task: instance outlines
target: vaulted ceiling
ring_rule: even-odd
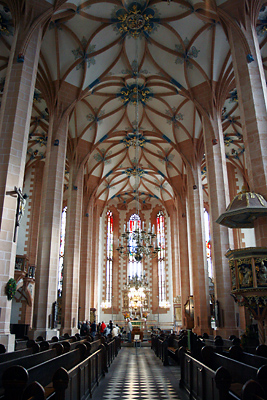
[[[84,168],[86,188],[93,188],[95,197],[105,203],[111,200],[123,209],[138,196],[142,205],[149,205],[154,198],[164,204],[174,198],[176,193],[185,183],[186,171],[197,161],[202,162],[203,184],[206,194],[208,189],[205,174],[205,164],[201,114],[207,112],[212,101],[222,110],[222,117],[227,159],[244,173],[244,146],[230,50],[225,31],[220,19],[220,9],[229,10],[231,0],[211,0],[202,2],[195,0],[150,1],[112,0],[108,1],[90,0],[76,0],[66,3],[56,12],[45,33],[41,50],[29,138],[27,168],[39,159],[45,159],[46,145],[49,122],[49,115],[56,92],[68,90],[74,100],[69,123],[66,171],[66,188],[68,179],[68,168],[74,157],[78,155]],[[6,19],[9,35],[1,29],[0,91],[3,86],[12,38],[12,17],[8,9],[1,6],[2,24]],[[258,32],[264,64],[267,60],[265,32],[264,28],[266,11],[264,6],[259,17]]]

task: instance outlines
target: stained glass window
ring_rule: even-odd
[[[111,303],[112,299],[112,282],[113,260],[113,215],[111,211],[107,211],[107,250],[106,271],[106,301]]]
[[[65,243],[66,220],[67,211],[67,208],[66,206],[63,210],[61,220],[61,225],[60,244],[59,262],[58,275],[58,294],[60,298],[62,292],[63,278],[64,255]]]
[[[205,231],[206,249],[207,263],[208,267],[208,271],[209,277],[212,277],[213,275],[212,267],[211,250],[210,230],[209,225],[209,216],[208,212],[204,209],[204,221]]]
[[[165,224],[164,215],[162,211],[160,211],[157,215],[157,245],[159,249],[158,254],[158,275],[159,297],[159,306],[163,305],[166,300],[166,282],[165,259]]]
[[[128,269],[128,275],[131,279],[132,278],[136,276],[140,278],[141,278],[142,274],[142,260],[137,261],[135,257],[134,256],[135,249],[137,244],[133,237],[133,231],[138,229],[141,230],[141,220],[139,215],[135,214],[133,214],[130,218],[128,225],[128,229],[130,233],[130,239],[129,241],[130,251]]]

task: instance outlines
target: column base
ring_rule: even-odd
[[[41,336],[45,339],[43,340],[48,340],[53,339],[51,338],[55,336],[59,337],[59,330],[55,329],[43,329],[37,328],[39,329],[31,329],[28,334],[28,336],[32,339],[36,340],[38,336]]]
[[[77,328],[63,328],[60,330],[60,334],[63,335],[66,333],[67,333],[71,336],[73,336],[77,333],[80,333],[80,330]]]
[[[0,343],[4,345],[6,349],[6,352],[11,352],[15,351],[15,334],[0,334]]]
[[[194,327],[192,331],[198,335],[202,335],[201,336],[205,333],[209,334],[207,335],[212,335],[212,331],[213,331],[211,327],[209,326],[196,326],[198,327]]]
[[[222,337],[222,339],[227,339],[232,335],[236,335],[234,336],[239,337],[240,335],[240,333],[238,329],[236,328],[218,328],[215,330],[214,328],[213,334],[214,332],[214,336],[218,335]]]

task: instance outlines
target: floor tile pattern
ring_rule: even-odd
[[[93,399],[102,400],[116,400],[120,399],[135,400],[154,400],[158,399],[175,400],[179,400],[183,399],[179,395],[179,387],[180,370],[177,365],[166,367],[163,366],[161,361],[158,359],[150,348],[141,348],[136,349],[127,347],[129,348],[122,348],[119,353],[110,370],[93,395]]]

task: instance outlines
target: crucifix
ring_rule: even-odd
[[[16,216],[14,233],[13,242],[16,242],[17,228],[19,227],[21,219],[24,213],[26,204],[26,200],[28,197],[28,195],[22,193],[22,189],[15,186],[14,189],[14,194],[17,194],[17,203]]]

